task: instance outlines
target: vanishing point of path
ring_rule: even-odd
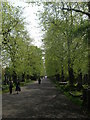
[[[40,85],[36,82],[28,85],[21,88],[23,90],[18,94],[17,95],[14,91],[12,95],[11,95],[8,93],[4,93],[2,97],[3,97],[2,103],[3,101],[2,108],[3,118],[86,118],[86,117],[81,111],[80,107],[71,102],[69,99],[54,87],[53,83],[49,82],[51,81],[47,79],[44,79]]]

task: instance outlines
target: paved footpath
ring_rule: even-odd
[[[88,117],[84,115],[81,111],[80,107],[79,107],[71,102],[69,99],[54,87],[53,83],[51,83],[48,79],[44,79],[40,85],[36,82],[28,85],[21,88],[23,90],[18,94],[17,95],[14,91],[12,95],[11,95],[8,93],[4,93],[2,97],[3,97],[2,112],[3,118],[84,118]]]

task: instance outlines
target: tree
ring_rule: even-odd
[[[90,26],[90,0],[89,2],[81,4],[81,5],[85,4],[84,5],[86,4],[86,8],[87,7],[89,8],[85,10],[89,10],[87,11],[78,9],[80,8],[78,2],[77,4],[78,8],[72,8],[71,6],[67,7],[69,6],[65,7],[63,2],[63,5],[62,10],[73,11],[80,13],[82,13],[84,15],[88,16],[88,18],[89,24],[87,25]],[[87,36],[88,50],[88,83],[90,86],[90,79],[89,81],[90,77],[90,37],[89,32],[90,34],[90,28],[88,27],[87,30]],[[67,5],[67,4],[68,3],[64,4]]]
[[[2,52],[3,64],[5,68],[9,67],[10,72],[13,80],[14,80],[14,83],[17,79],[18,76],[21,80],[22,78],[20,77],[25,76],[26,78],[29,74],[29,76],[36,74],[36,75],[40,74],[40,75],[44,73],[40,71],[44,70],[43,69],[42,52],[40,49],[35,47],[31,45],[32,40],[29,36],[27,30],[26,30],[24,25],[23,18],[21,16],[22,12],[20,8],[15,8],[7,3],[8,2],[4,2],[2,5],[3,9],[2,14],[2,31],[3,35],[2,48]]]
[[[71,8],[72,6],[76,8],[78,5],[75,3],[54,3],[50,2],[50,3],[45,2],[47,3],[44,3],[44,12],[40,15],[42,15],[41,21],[43,21],[43,25],[46,32],[44,42],[45,42],[46,56],[47,69],[51,69],[51,71],[54,64],[58,64],[59,68],[59,74],[61,69],[62,69],[62,77],[63,75],[63,69],[68,67],[68,70],[69,82],[72,87],[74,82],[74,77],[78,76],[79,72],[78,74],[79,68],[83,74],[87,74],[87,48],[85,48],[87,44],[84,42],[87,38],[87,34],[86,36],[88,25],[89,25],[87,21],[83,16],[82,13],[80,13],[78,14],[72,11],[67,11],[62,10],[62,6],[66,5]],[[86,9],[87,11],[87,7],[86,3],[81,3],[79,4],[81,9]],[[57,55],[60,58],[53,62],[53,60]],[[65,69],[64,71],[64,75],[66,73],[67,75],[67,69]],[[55,65],[53,69],[55,69],[58,67],[56,66]],[[61,66],[63,67],[60,67],[60,62],[62,63]],[[51,61],[51,68],[50,66],[50,59]],[[63,53],[59,52],[62,51],[62,50],[64,51]],[[83,5],[85,5],[85,8],[83,8]],[[85,63],[82,61],[85,60]],[[72,54],[76,54],[75,56]],[[61,42],[62,39],[62,44]],[[80,66],[81,65],[82,63],[82,66]],[[80,45],[79,43],[80,41]],[[58,51],[57,49],[58,47]],[[57,50],[58,52],[56,52]],[[50,54],[50,58],[49,56]],[[65,55],[65,57],[63,56]],[[85,67],[85,71],[84,69]],[[63,54],[64,52],[64,55]],[[79,62],[79,65],[78,64]]]

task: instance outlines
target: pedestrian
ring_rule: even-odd
[[[12,93],[13,83],[14,82],[10,80],[9,83],[9,91],[11,95]]]
[[[18,95],[18,91],[19,93],[21,90],[20,86],[20,82],[18,80],[16,83],[16,87],[15,92],[16,90]]]
[[[41,84],[41,78],[39,76],[38,83]]]

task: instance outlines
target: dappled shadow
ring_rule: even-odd
[[[69,100],[68,100],[66,96],[64,96],[61,92],[57,91],[57,90],[54,86],[47,78],[47,80],[43,79],[41,84],[38,84],[38,82],[33,83],[29,85],[22,87],[22,91],[18,95],[15,93],[12,94],[14,95],[4,94],[3,97],[3,117],[6,118],[6,117],[9,118],[65,118],[86,118],[86,117],[82,112],[80,107],[74,104]]]
[[[35,83],[37,84],[33,84],[29,86],[26,86],[26,89],[49,89],[47,90],[51,89],[55,89],[55,87],[53,86],[51,86],[46,83],[40,83],[42,84]]]
[[[33,83],[30,85],[26,86],[26,89],[45,89],[49,90],[53,89],[56,90],[55,86],[48,80],[44,79],[45,80],[42,80],[41,84],[38,84],[38,81],[34,83]]]

